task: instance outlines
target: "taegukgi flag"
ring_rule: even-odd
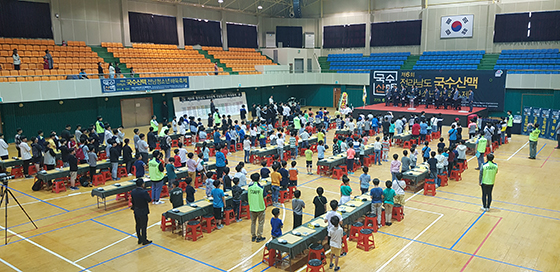
[[[440,38],[456,38],[473,37],[473,30],[474,26],[473,23],[474,19],[473,15],[459,15],[455,16],[445,16],[441,18],[441,31]]]

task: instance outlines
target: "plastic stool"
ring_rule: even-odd
[[[448,179],[447,175],[437,175],[437,176],[441,181],[440,186],[448,186]]]
[[[325,271],[323,262],[321,260],[317,259],[312,259],[310,260],[309,260],[306,268],[306,272],[323,272]]]
[[[101,185],[105,185],[105,179],[102,174],[95,174],[93,177],[92,185],[93,184],[95,186]]]
[[[185,225],[187,225],[184,233],[185,239],[186,240],[190,238],[193,241],[197,241],[198,238],[202,238],[203,234],[201,225],[199,221],[190,221]]]
[[[434,196],[436,195],[436,187],[435,183],[431,183],[425,182],[424,187],[424,195],[432,194],[430,195]]]
[[[333,173],[332,178],[340,180],[343,174],[343,170],[341,168],[337,167],[333,169]]]
[[[176,140],[172,140],[172,142],[171,147],[174,148],[178,147],[179,140],[175,139]]]
[[[167,219],[162,213],[161,223],[161,227],[160,225],[162,231],[166,231],[169,228],[171,228],[171,232],[172,230],[172,233],[176,226],[175,221],[176,220],[171,219]]]
[[[180,183],[179,181],[179,186],[183,191],[184,192],[185,192],[187,187],[187,183],[185,181],[181,181]]]
[[[248,203],[245,202],[241,204],[240,211],[240,218],[243,218],[250,219],[250,208]]]
[[[364,223],[364,228],[371,229],[375,232],[379,231],[378,230],[378,228],[377,215],[373,213],[370,213],[366,215]],[[372,226],[370,227],[369,225],[371,224]]]
[[[405,141],[403,144],[403,149],[410,149],[411,147],[411,142],[409,141]]]
[[[359,232],[359,236],[357,244],[357,248],[362,249],[365,251],[369,251],[370,249],[374,249],[375,247],[374,239],[372,233],[374,232],[370,229],[363,229]]]
[[[167,185],[163,185],[162,188],[162,190],[160,194],[160,198],[163,197],[169,197],[169,190]]]
[[[233,208],[226,208],[224,211],[224,220],[225,225],[229,225],[229,224],[234,222],[236,221],[235,216],[235,214]]]
[[[342,173],[346,175],[348,175],[348,170],[346,165],[339,165],[338,168],[339,166],[342,170]]]
[[[123,199],[128,200],[130,197],[130,193],[128,192],[124,192],[126,193],[121,193],[116,195],[116,199],[117,201]],[[152,190],[148,191],[151,195],[151,191]]]
[[[346,232],[343,232],[342,245],[342,253],[347,253],[348,251],[348,243],[347,245],[348,236]]]
[[[119,166],[117,170],[117,176],[118,178],[127,177],[128,175],[128,174],[125,167],[123,166]]]
[[[457,181],[458,181],[462,180],[461,173],[459,170],[452,170],[451,173],[451,179],[453,179]]]
[[[394,219],[398,221],[398,222],[402,221],[402,220],[404,217],[402,206],[398,204],[395,204],[392,211],[392,219]]]
[[[37,171],[34,164],[30,165],[29,164],[28,171],[28,175],[33,175],[37,173]]]
[[[13,177],[16,178],[23,178],[24,176],[23,172],[23,168],[20,166],[16,167],[12,167],[11,171],[11,175],[15,176]]]
[[[353,241],[357,241],[358,239],[358,233],[364,228],[364,224],[359,222],[356,222],[352,224],[350,229],[349,240]]]
[[[288,192],[288,191],[284,189],[279,191],[279,197],[278,199],[279,203],[283,203],[289,201]]]
[[[100,174],[104,176],[103,177],[105,181],[105,182],[113,180],[112,179],[111,172],[109,171],[101,171]]]
[[[274,266],[274,265],[276,262],[281,260],[281,256],[280,252],[277,253],[275,249],[269,249],[268,247],[268,243],[266,243],[264,248],[263,253],[262,263],[268,264],[269,267]]]
[[[55,180],[53,183],[52,190],[53,192],[58,193],[62,191],[66,191],[67,190],[65,185],[65,181],[63,180]]]
[[[243,150],[243,143],[242,142],[238,142],[237,144],[236,142],[236,149],[239,150]]]
[[[206,233],[211,233],[212,231],[213,230],[217,228],[215,219],[213,215],[204,215],[201,220],[202,228]]]
[[[271,198],[271,197],[272,196],[268,195],[264,197],[265,207],[268,207],[273,205]]]
[[[322,244],[312,244],[309,246],[308,261],[309,261],[313,259],[316,259],[323,263],[326,263],[326,259],[324,247],[323,248]]]
[[[385,210],[386,209],[382,208],[381,224],[383,226],[387,225],[386,224],[386,221]]]
[[[297,187],[295,186],[289,186],[288,189],[288,197],[289,199],[293,199],[294,193],[296,189],[297,191]]]

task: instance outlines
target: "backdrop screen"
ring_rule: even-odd
[[[389,22],[377,23],[371,23],[371,35],[370,46],[393,46],[416,45],[420,45],[421,37],[422,20],[414,20],[410,21]]]

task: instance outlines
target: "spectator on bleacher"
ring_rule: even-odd
[[[17,49],[13,49],[13,53],[12,55],[14,67],[14,70],[20,70],[21,60]]]
[[[214,63],[214,69],[215,73],[213,74],[218,75],[219,68],[218,67],[217,63]]]
[[[101,62],[96,63],[98,64],[98,74],[99,78],[104,78],[104,73],[102,65],[101,67]]]
[[[63,40],[61,45],[64,46],[68,46],[67,42],[64,40]]]
[[[109,70],[109,78],[115,78],[115,69],[112,63],[110,63],[108,68]]]
[[[118,67],[118,63],[115,62],[114,64],[115,68],[116,78],[121,78],[121,70],[119,66]]]
[[[85,69],[80,69],[80,71],[79,75],[78,75],[80,79],[89,79],[86,73],[85,74]]]
[[[134,78],[135,76],[134,69],[132,66],[130,69],[130,74],[129,74],[131,78]]]
[[[53,69],[53,59],[48,49],[46,50],[45,51],[45,56],[43,58],[45,61],[46,66],[45,69]]]

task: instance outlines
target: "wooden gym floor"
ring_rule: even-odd
[[[449,186],[439,188],[435,197],[406,193],[405,219],[390,226],[381,228],[374,236],[376,248],[369,252],[356,249],[356,242],[349,242],[349,254],[339,260],[342,271],[556,271],[560,270],[560,233],[554,230],[560,229],[560,188],[555,182],[560,163],[560,152],[555,150],[556,142],[548,140],[539,140],[537,160],[528,160],[528,136],[514,135],[510,144],[502,146],[495,152],[497,162],[500,168],[493,194],[492,210],[481,213],[480,189],[478,182],[477,160],[469,156],[469,169],[464,172],[462,182],[450,181]],[[153,243],[144,247],[136,244],[133,214],[124,201],[115,202],[114,197],[108,201],[108,210],[98,209],[89,188],[55,194],[47,191],[32,192],[32,179],[10,180],[9,187],[39,228],[35,229],[11,197],[8,207],[8,245],[0,244],[0,271],[123,271],[123,267],[128,271],[240,271],[289,270],[287,266],[269,268],[261,262],[264,243],[251,243],[250,222],[245,220],[208,234],[196,242],[182,240],[181,235],[160,231],[159,224],[162,213],[171,208],[169,201],[161,205],[151,205],[148,234]],[[312,219],[314,190],[321,185],[329,201],[341,197],[338,190],[340,181],[325,177],[306,175],[304,159],[300,157],[297,161],[300,172],[298,184],[307,207],[302,222]],[[370,175],[384,180],[390,178],[389,162],[382,165],[370,167]],[[290,230],[292,225],[291,203],[286,203],[280,216],[284,223],[284,231]],[[361,170],[350,177],[354,194],[360,193],[358,180]],[[265,236],[270,239],[271,206],[266,211]],[[230,168],[242,159],[242,151],[228,156]],[[293,264],[294,271],[304,267],[305,260]],[[402,155],[402,149],[394,146],[389,153]],[[254,165],[247,165],[246,169],[251,173],[260,169]],[[203,198],[204,190],[198,189],[196,199]],[[329,145],[335,131],[331,130],[327,137]],[[126,129],[126,136],[132,138],[132,129]],[[0,219],[3,235],[4,219]],[[4,205],[0,214],[3,218]]]

